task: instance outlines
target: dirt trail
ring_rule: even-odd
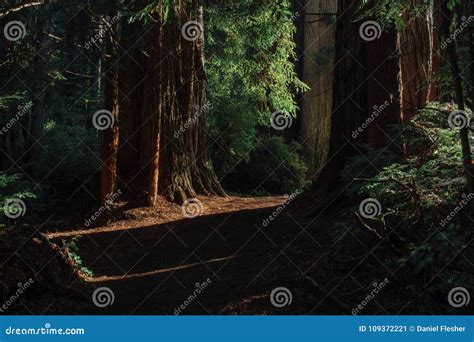
[[[133,314],[173,314],[179,311],[183,314],[258,313],[275,313],[276,308],[271,305],[268,294],[279,285],[291,288],[295,286],[295,273],[304,273],[323,252],[312,234],[300,217],[293,217],[287,212],[281,212],[287,197],[246,198],[230,197],[202,197],[203,211],[201,216],[194,218],[184,218],[180,206],[164,202],[152,209],[142,208],[123,209],[109,224],[85,230],[78,229],[72,231],[50,232],[46,235],[53,240],[67,240],[80,236],[77,243],[84,266],[93,271],[94,276],[87,280],[97,287],[109,287],[113,291],[115,298],[113,305],[103,308],[98,308],[92,305],[73,308],[74,313]],[[298,303],[298,290],[294,290],[292,306],[277,311],[284,313],[303,312],[304,303]],[[295,243],[307,245],[312,253],[310,257],[290,247]],[[271,215],[279,215],[276,221],[270,221],[265,227],[264,222]]]

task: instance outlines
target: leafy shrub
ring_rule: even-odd
[[[473,222],[469,214],[471,196],[464,194],[466,181],[463,169],[459,131],[450,129],[447,122],[449,111],[436,104],[432,104],[416,115],[408,125],[397,125],[392,128],[391,133],[394,142],[389,150],[372,150],[366,155],[352,158],[343,173],[346,181],[351,181],[354,176],[364,171],[351,186],[349,193],[354,203],[351,213],[347,213],[347,220],[353,217],[352,213],[358,213],[361,200],[368,198],[376,198],[380,203],[383,211],[373,219],[362,219],[363,223],[371,227],[384,239],[382,246],[387,247],[387,240],[399,256],[386,261],[396,269],[402,267],[409,272],[400,273],[408,280],[426,283],[442,271],[441,282],[434,282],[432,291],[442,291],[446,293],[452,288],[454,283],[474,284],[474,276],[467,272],[472,265],[468,259],[473,257],[472,250],[468,251],[466,244],[472,237]],[[367,167],[374,159],[378,154],[379,158],[371,167]]]
[[[276,2],[262,2],[254,3],[250,12],[247,2],[222,2],[217,6],[206,6],[206,66],[208,97],[212,109],[206,115],[212,160],[217,174],[222,177],[229,173],[243,160],[247,162],[260,137],[260,128],[269,126],[271,113],[277,110],[286,112],[294,116],[297,111],[296,94],[308,89],[306,85],[298,79],[294,63],[296,57],[293,36],[296,30],[291,9],[291,1],[285,0]]]
[[[41,189],[34,191],[34,185],[30,182],[22,178],[22,176],[18,174],[14,174],[10,175],[0,171],[0,224],[7,222],[7,218],[4,214],[4,202],[8,199],[20,199],[24,201],[28,208],[30,203],[28,200],[36,199]]]

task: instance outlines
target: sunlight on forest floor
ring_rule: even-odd
[[[296,241],[301,234],[309,234],[300,228],[302,216],[295,220],[286,214],[274,223],[263,224],[264,220],[278,211],[289,198],[284,196],[247,198],[237,197],[198,197],[204,207],[202,214],[192,219],[183,217],[182,207],[163,201],[153,208],[127,208],[127,203],[121,203],[112,214],[116,219],[88,230],[79,230],[47,233],[48,238],[55,242],[74,239],[82,266],[87,268],[92,274],[81,276],[86,283],[112,288],[115,295],[115,312],[130,312],[145,313],[153,311],[168,313],[182,301],[197,284],[212,280],[213,291],[199,299],[212,312],[230,313],[238,311],[263,313],[272,311],[268,301],[269,284],[277,281],[284,284],[298,278],[297,269],[309,271],[324,253],[323,249],[316,250],[317,244],[312,244],[313,254],[302,257],[300,253],[307,241]],[[186,310],[190,313],[203,311],[201,305],[197,303]],[[306,302],[309,293],[295,293],[301,303]],[[296,242],[282,254],[276,245],[288,246],[292,241]],[[325,301],[325,294],[320,294],[316,301]],[[324,228],[319,221],[313,223],[313,227]],[[85,312],[89,312],[90,307],[80,307]]]
[[[158,224],[169,223],[175,222],[183,219],[182,208],[178,205],[161,199],[154,208],[143,207],[127,209],[127,203],[119,203],[116,211],[110,215],[109,220],[100,225],[89,229],[85,228],[81,221],[75,224],[76,229],[60,231],[50,231],[44,233],[49,239],[63,238],[69,238],[80,235],[81,236],[105,232],[120,231],[131,229],[146,229]],[[267,208],[281,205],[288,198],[284,196],[262,197],[242,197],[230,196],[226,197],[208,196],[201,196],[197,198],[203,203],[203,210],[201,216],[205,216],[228,213],[244,210],[251,210],[263,208]]]

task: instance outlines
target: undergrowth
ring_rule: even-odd
[[[430,312],[454,312],[455,308],[449,307],[446,295],[455,286],[474,287],[474,277],[472,270],[473,248],[468,248],[474,232],[473,218],[468,214],[474,195],[465,193],[466,178],[463,171],[459,131],[449,127],[445,108],[438,104],[432,104],[416,115],[408,125],[396,125],[390,128],[390,138],[393,143],[383,150],[374,150],[362,145],[363,155],[351,158],[343,173],[344,180],[350,185],[348,192],[352,205],[343,215],[335,232],[335,237],[343,235],[343,249],[347,254],[354,253],[354,239],[359,240],[358,246],[371,242],[367,247],[374,258],[381,262],[374,262],[374,272],[380,277],[386,276],[397,281],[395,292],[404,289],[412,302],[437,303]],[[373,208],[362,209],[361,204],[370,199]],[[349,228],[352,234],[343,234]]]

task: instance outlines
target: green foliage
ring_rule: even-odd
[[[83,261],[81,257],[80,258],[78,242],[79,240],[82,236],[77,236],[69,240],[66,244],[66,249],[67,247],[69,257],[70,257],[80,271],[85,275],[89,277],[91,277],[94,275],[91,269],[88,268],[83,265]]]
[[[296,104],[292,90],[301,91],[307,88],[297,77],[293,62],[295,58],[293,35],[296,30],[291,15],[289,1],[281,1],[280,4],[261,4],[252,6],[252,13],[248,9],[248,4],[243,3],[209,7],[207,15],[209,22],[206,27],[208,31],[207,42],[207,69],[211,94],[226,96],[236,86],[245,93],[241,93],[242,99],[248,99],[249,111],[256,113],[256,119],[267,126],[269,114],[275,110],[283,110],[291,114],[296,114]]]
[[[270,3],[264,3],[253,1],[242,1],[206,7],[206,70],[208,77],[208,99],[213,107],[207,116],[210,140],[215,141],[212,156],[219,175],[224,175],[230,171],[242,160],[248,161],[250,154],[255,147],[258,138],[259,126],[269,126],[271,113],[276,110],[282,110],[292,115],[296,115],[295,93],[303,91],[307,87],[298,79],[294,69],[295,45],[293,38],[295,31],[289,0]]]
[[[8,111],[9,108],[11,104],[21,102],[25,97],[25,93],[14,93],[14,94],[2,96],[0,98],[0,110],[4,111]],[[8,119],[3,117],[2,116],[1,120],[4,121],[3,119]],[[6,122],[2,122],[3,125]]]
[[[0,224],[6,223],[7,219],[4,215],[4,204],[5,200],[10,199],[20,199],[27,203],[27,209],[32,202],[28,200],[33,200],[37,198],[39,190],[34,191],[34,186],[31,182],[26,180],[19,174],[8,174],[0,171]]]
[[[437,104],[432,104],[412,119],[411,124],[393,127],[391,139],[395,142],[389,152],[375,150],[366,155],[353,158],[347,166],[344,172],[345,181],[351,182],[350,194],[354,200],[353,212],[358,212],[360,201],[366,198],[375,198],[381,203],[382,211],[378,217],[364,221],[385,237],[394,241],[402,256],[390,261],[394,267],[406,267],[409,271],[405,274],[407,281],[416,276],[420,282],[427,281],[434,274],[443,270],[445,283],[436,285],[444,291],[448,291],[461,270],[467,270],[471,267],[467,261],[469,257],[460,257],[460,253],[467,247],[465,243],[470,240],[469,231],[473,229],[472,220],[466,210],[471,204],[472,199],[464,194],[465,179],[462,162],[459,131],[449,128],[447,119],[449,111]],[[474,283],[472,275],[463,275],[465,284]],[[372,167],[367,167],[369,160],[376,160]],[[365,179],[353,182],[354,175]],[[379,159],[371,159],[378,154]]]
[[[370,6],[364,7],[359,18],[361,20],[365,18],[375,18],[383,28],[394,26],[400,31],[406,24],[401,13],[407,13],[408,17],[412,19],[415,18],[432,6],[431,1],[425,1],[418,5],[413,7],[413,2],[410,0],[378,0],[370,3]],[[366,4],[365,0],[363,4]]]

